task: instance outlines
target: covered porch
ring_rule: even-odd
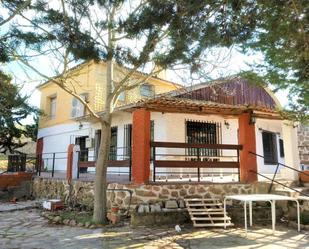
[[[162,182],[235,182],[250,183],[258,181],[265,181],[264,177],[259,177],[257,173],[264,173],[271,178],[276,174],[276,179],[295,180],[296,173],[277,164],[284,163],[298,167],[297,160],[293,154],[295,138],[294,127],[282,119],[278,112],[265,107],[234,105],[177,98],[170,98],[162,98],[148,100],[121,111],[128,111],[132,113],[132,179],[133,183]],[[265,165],[263,133],[267,129],[262,129],[264,123],[268,124],[267,128],[277,134],[276,143],[282,142],[282,144],[274,145],[278,151],[284,147],[285,156]]]

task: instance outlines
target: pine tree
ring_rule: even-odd
[[[19,88],[15,85],[11,83],[11,79],[7,74],[0,73],[0,153],[13,153],[19,148],[26,144],[25,139],[30,138],[35,140],[36,133],[35,129],[35,125],[28,125],[24,126],[21,122],[26,118],[31,115],[37,113],[37,109],[31,106],[27,102],[27,97],[21,96],[19,92]]]
[[[298,110],[301,117],[302,116],[309,113],[309,2],[304,0],[295,0],[287,1],[283,0],[277,1],[269,1],[257,0],[255,6],[257,14],[255,28],[252,37],[242,44],[243,49],[251,54],[257,51],[262,53],[265,59],[261,62],[254,62],[253,69],[262,77],[264,81],[274,86],[278,89],[289,89],[290,93],[289,96],[291,103],[292,110]]]

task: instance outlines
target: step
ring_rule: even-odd
[[[194,221],[217,221],[221,220],[219,221],[224,220],[222,221],[226,220],[227,221],[232,219],[229,217],[192,217],[191,220]]]
[[[234,225],[235,224],[226,222],[225,224],[223,223],[206,223],[202,224],[202,223],[192,225],[195,227],[215,227],[234,226]]]
[[[199,202],[186,202],[187,205],[192,205],[203,204],[208,205],[206,204],[210,204],[223,203],[218,201],[206,202],[201,201]]]
[[[217,215],[222,214],[223,216],[224,212],[189,212],[190,214],[195,215]]]
[[[185,199],[186,206],[190,216],[192,222],[194,227],[217,227],[232,226],[231,219],[224,213],[223,204],[219,199],[202,199],[194,198],[192,199]],[[224,223],[221,222],[224,221]]]
[[[187,206],[192,207],[207,206],[217,206],[221,205],[221,206],[224,204],[220,203],[203,203],[199,204],[187,204]]]
[[[206,212],[222,211],[224,211],[224,209],[222,208],[217,208],[203,209],[192,209],[188,208],[186,209],[190,212],[194,211],[201,212],[205,211]]]
[[[194,202],[199,201],[197,202],[206,201],[213,201],[211,202],[216,201],[220,201],[220,199],[210,199],[212,198],[200,199],[197,198],[193,199],[185,199],[185,201],[190,201]]]

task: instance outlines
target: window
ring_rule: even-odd
[[[111,136],[110,147],[109,160],[117,160],[117,138],[118,128],[117,126],[115,127],[111,127]]]
[[[154,142],[154,120],[151,120],[150,127],[150,138],[151,142]],[[153,159],[154,149],[151,145],[150,156],[150,160],[152,161]]]
[[[95,152],[95,160],[97,160],[99,153],[100,144],[101,140],[101,130],[96,130],[95,133],[95,144],[94,148]]]
[[[107,160],[117,160],[117,138],[118,128],[116,127],[111,127],[111,135],[110,148],[109,159]],[[98,158],[100,145],[101,139],[101,130],[96,130],[95,135],[95,156],[96,160]]]
[[[71,117],[75,117],[73,118],[84,116],[85,112],[85,107],[78,99],[74,97],[72,100],[72,106],[71,113]],[[85,100],[87,100],[88,96],[88,94],[86,93],[82,94],[81,93],[80,97]]]
[[[75,144],[80,146],[80,149],[79,160],[85,162],[83,161],[88,161],[88,148],[86,148],[86,138],[87,140],[88,136],[80,136],[82,137],[77,137],[75,140]]]
[[[150,84],[147,83],[140,86],[140,93],[142,97],[153,97],[155,93],[154,90],[154,86]]]
[[[284,158],[283,157],[285,156],[284,151],[284,146],[283,139],[279,139],[279,147],[280,157]]]
[[[124,125],[124,158],[123,158],[124,160],[130,158],[131,152],[131,147],[132,131],[132,124],[128,124]]]
[[[264,159],[264,163],[267,164],[276,164],[277,162],[277,147],[276,134],[271,132],[265,132],[265,130],[262,134],[263,145]]]
[[[54,97],[50,97],[50,119],[55,119],[56,115],[56,103],[57,99],[55,95]]]
[[[221,124],[219,123],[202,122],[194,121],[186,121],[186,139],[187,143],[193,143],[216,144],[221,143]],[[216,149],[212,149],[202,148],[204,149],[200,149],[200,155],[203,156],[219,156],[220,154],[220,150]],[[187,151],[187,155],[192,156],[197,156],[198,154],[198,149],[196,148],[189,148]]]

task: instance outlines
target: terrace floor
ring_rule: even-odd
[[[238,175],[236,174],[223,175],[217,174],[208,174],[200,177],[200,182],[209,183],[229,183],[238,182]],[[156,182],[160,183],[171,182],[198,182],[198,177],[184,173],[181,176],[173,174],[161,175],[156,178]],[[107,173],[107,182],[129,183],[129,174],[124,172],[120,173],[115,172],[113,173]],[[53,177],[51,172],[42,172],[36,177],[47,178],[62,179],[66,179],[66,171],[55,171]],[[83,181],[94,181],[95,177],[95,171],[91,172],[85,173],[80,173],[78,180]],[[277,181],[289,181],[288,179],[282,178],[279,174],[276,178]],[[261,182],[268,182],[268,180],[264,178],[259,178],[258,181]],[[264,174],[270,178],[274,176],[271,174]]]
[[[185,173],[180,176],[173,174],[162,174],[156,178],[156,182],[198,182],[198,178],[194,175],[190,175]],[[235,174],[223,175],[218,174],[214,175],[208,174],[210,175],[205,175],[200,178],[200,182],[214,182],[218,183],[223,182],[221,183],[232,182],[238,182],[238,175]],[[107,178],[108,182],[117,182],[124,183],[129,182],[129,175],[126,173],[119,173],[115,172],[113,173],[107,174]],[[55,171],[53,176],[51,172],[41,172],[39,177],[45,178],[66,179],[66,171]],[[79,180],[84,181],[94,181],[95,176],[95,172],[89,172],[87,173],[80,173]]]
[[[157,227],[147,228],[143,227],[135,228],[130,227],[129,224],[121,227],[112,227],[101,229],[90,229],[48,224],[47,220],[41,217],[38,209],[31,209],[8,212],[0,212],[0,248],[5,249],[13,248],[26,249],[35,248],[37,249],[66,248],[70,249],[89,248],[93,249],[98,248],[110,249],[133,248],[144,248],[148,249],[169,248],[203,249],[222,248],[239,248],[243,249],[252,248],[269,248],[273,249],[282,248],[309,248],[309,232],[303,231],[299,233],[293,228],[288,228],[282,225],[278,225],[276,233],[273,235],[271,229],[271,225],[265,227],[257,226],[250,230],[247,237],[244,236],[244,229],[240,228],[218,229],[196,229],[191,226],[183,227],[181,232],[177,233],[173,226],[167,227]]]
[[[127,174],[108,174],[107,177],[107,181],[110,182],[119,182],[124,183],[129,182],[129,175]],[[37,175],[37,177],[46,178],[62,179],[66,179],[66,172],[59,171],[55,171],[53,177],[51,172],[41,172],[40,175],[41,176]],[[81,173],[79,177],[79,180],[82,181],[94,181],[95,177],[95,173],[93,172],[89,173]]]

